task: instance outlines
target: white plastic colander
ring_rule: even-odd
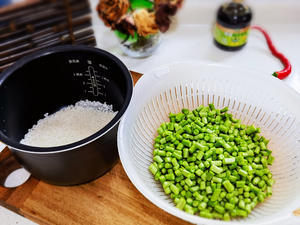
[[[182,62],[163,66],[143,75],[135,87],[131,103],[119,126],[118,137],[118,146],[120,158],[127,175],[139,191],[147,198],[156,205],[169,213],[187,221],[198,224],[233,224],[237,223],[250,224],[273,224],[279,221],[286,221],[293,217],[293,211],[300,207],[300,96],[281,81],[267,74],[261,75],[257,72],[216,65],[193,62]],[[157,135],[156,130],[162,122],[168,121],[169,112],[177,113],[183,108],[194,109],[200,105],[207,105],[213,102],[216,108],[221,108],[228,106],[229,112],[246,124],[253,124],[261,129],[262,135],[271,140],[267,148],[272,149],[275,160],[271,168],[275,182],[273,186],[273,195],[253,210],[247,218],[233,220],[229,222],[207,219],[194,215],[188,214],[176,208],[170,197],[165,194],[159,182],[155,181],[148,168],[152,160],[152,156],[154,139]]]

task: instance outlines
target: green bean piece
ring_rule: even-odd
[[[171,191],[176,195],[180,194],[179,193],[179,188],[173,184],[171,184],[170,187]]]
[[[229,213],[224,213],[223,219],[225,220],[223,221],[230,221],[230,217]]]
[[[187,204],[184,206],[184,211],[190,214],[194,214],[194,210],[193,207]]]
[[[239,169],[238,172],[241,176],[246,177],[248,175],[247,171],[243,170],[244,169]]]
[[[192,143],[188,140],[184,140],[186,139],[182,140],[182,144],[185,146],[189,147],[189,149],[192,145]]]
[[[214,208],[216,211],[222,214],[224,214],[225,210],[225,208],[220,205],[216,205]]]
[[[212,192],[212,188],[210,186],[206,186],[206,192],[207,194],[211,194]]]
[[[248,126],[246,130],[246,134],[248,135],[256,132],[257,131],[255,127],[252,125],[250,126]]]
[[[253,184],[256,185],[258,184],[261,179],[260,177],[255,177],[252,181]]]
[[[274,157],[270,155],[271,156],[269,156],[267,161],[268,165],[272,165],[274,161],[275,158]]]
[[[188,178],[192,176],[192,175],[188,170],[184,169],[183,168],[182,173],[183,175]]]
[[[241,199],[238,204],[238,205],[241,209],[245,209],[245,204],[244,200]]]
[[[228,107],[225,107],[219,111],[222,113],[224,113],[228,111]]]
[[[237,181],[236,183],[236,187],[237,187],[240,188],[238,187],[243,188],[245,185],[245,181]]]
[[[194,196],[197,200],[202,201],[204,197],[198,192],[197,191],[193,193],[193,198]]]
[[[170,163],[165,163],[164,167],[167,169],[168,169],[172,168],[172,164]]]
[[[209,219],[213,218],[212,212],[211,214],[209,211],[200,211],[199,215],[202,217],[209,218]]]
[[[222,190],[218,188],[216,189],[215,189],[210,200],[213,201],[217,201]]]
[[[223,184],[225,188],[228,192],[233,192],[234,191],[234,187],[229,180],[225,180],[223,183]]]
[[[203,172],[201,169],[197,169],[195,172],[195,174],[198,176],[200,176],[204,173]]]
[[[157,165],[156,167],[155,164],[151,163],[149,167],[149,169],[154,176],[158,171]]]
[[[230,211],[232,211],[235,207],[235,205],[227,202],[226,204],[225,202],[225,208],[229,210]]]
[[[186,148],[184,148],[183,151],[183,158],[188,158],[189,154],[189,150]]]
[[[186,204],[186,201],[182,196],[176,205],[177,208],[183,210],[183,209]]]
[[[219,174],[224,171],[223,170],[222,168],[217,166],[213,164],[210,169],[212,172]]]
[[[236,213],[238,216],[247,217],[248,214],[247,211],[241,209],[237,209],[236,212]]]
[[[224,158],[223,161],[224,164],[231,164],[235,163],[235,157],[231,157],[229,158]]]
[[[222,178],[217,177],[213,176],[215,177],[212,177],[212,181],[217,183],[221,183],[222,182]]]
[[[217,161],[212,161],[211,164],[217,166],[222,166],[222,161],[220,160],[215,160]]]
[[[153,157],[153,160],[158,163],[162,163],[163,161],[163,159],[158,155],[157,155]]]
[[[191,179],[187,178],[186,177],[185,182],[189,187],[190,187],[194,185],[193,181]]]
[[[190,111],[188,109],[184,108],[180,111],[183,111],[181,112],[185,114],[185,115],[189,114]]]
[[[178,169],[180,166],[177,161],[176,158],[173,158],[172,161],[172,163],[174,167],[174,169]]]
[[[206,185],[205,181],[201,181],[200,184],[200,190],[205,190],[206,186]]]
[[[175,175],[173,174],[166,174],[165,176],[167,180],[175,180]]]

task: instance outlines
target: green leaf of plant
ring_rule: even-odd
[[[148,0],[130,0],[131,5],[132,9],[139,9],[144,8],[149,9],[153,9],[154,5],[154,3],[152,1]]]

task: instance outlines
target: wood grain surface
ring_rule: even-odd
[[[12,189],[7,189],[0,186],[0,204],[5,207],[18,213],[31,220],[40,224],[54,224],[69,225],[73,224],[96,225],[178,225],[187,225],[190,224],[169,214],[157,207],[145,198],[131,183],[119,161],[113,169],[100,178],[89,183],[82,185],[66,187],[51,185],[38,180],[32,177],[24,184],[19,187]],[[131,72],[135,83],[140,78],[141,74]]]

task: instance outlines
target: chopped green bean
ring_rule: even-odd
[[[246,217],[259,202],[272,195],[272,186],[274,182],[268,166],[273,164],[275,159],[272,155],[272,151],[267,148],[269,140],[260,135],[260,129],[252,125],[248,126],[242,124],[240,120],[233,118],[233,115],[228,113],[228,107],[221,109],[216,109],[214,105],[210,103],[207,107],[201,106],[193,110],[183,109],[179,114],[169,113],[170,122],[162,123],[157,130],[157,136],[154,140],[153,161],[149,166],[149,170],[153,175],[155,180],[159,181],[163,187],[164,192],[171,197],[178,208],[188,213],[208,218],[222,219],[227,221],[235,217]]]
[[[223,161],[224,164],[231,164],[235,163],[235,157],[231,157],[229,158],[224,158]]]
[[[214,165],[212,165],[210,170],[215,173],[219,174],[224,171],[223,170],[222,168],[217,166],[213,164]]]
[[[155,164],[151,163],[151,166],[150,164],[149,169],[154,176],[158,171],[157,165],[156,167]]]
[[[234,191],[234,187],[230,182],[229,180],[225,180],[223,183],[224,186],[227,191],[230,192]]]

